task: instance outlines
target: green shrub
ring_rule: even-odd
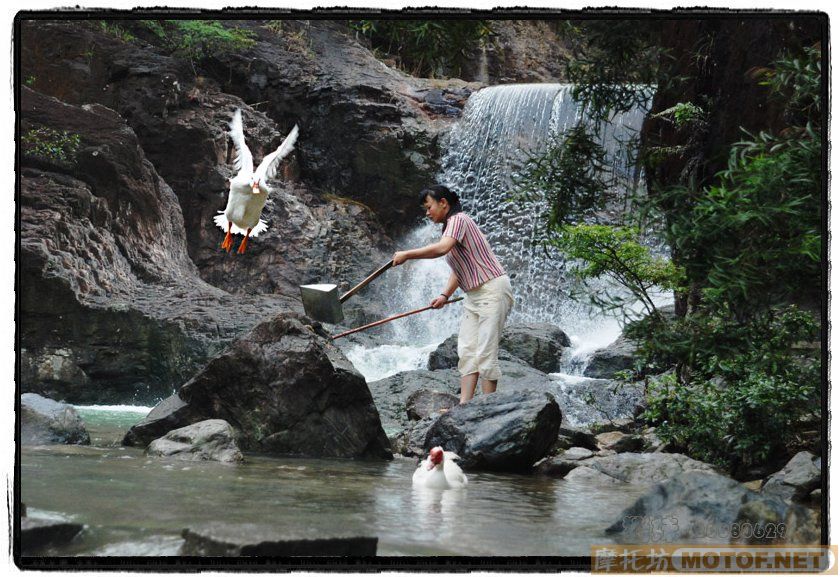
[[[189,60],[194,69],[196,63],[206,58],[249,49],[255,42],[254,35],[251,31],[238,28],[228,28],[219,21],[215,20],[142,20],[141,24],[150,32],[168,49],[175,55]]]
[[[818,338],[817,324],[813,316],[792,306],[785,309],[770,309],[747,325],[713,317],[679,320],[669,329],[673,335],[680,333],[703,336],[680,341],[665,338],[660,344],[660,350],[670,346],[670,351],[683,357],[691,355],[693,371],[689,380],[678,372],[652,379],[647,390],[648,407],[644,416],[658,426],[657,434],[695,458],[734,470],[769,461],[776,456],[785,455],[787,448],[797,444],[800,433],[820,419],[821,403],[820,364],[814,360],[814,351],[800,345]],[[664,337],[662,331],[648,336],[653,339]]]
[[[492,34],[490,23],[484,20],[437,20],[354,20],[349,22],[350,27],[369,38],[374,49],[396,57],[398,66],[402,69],[414,75],[436,77],[460,75],[462,68],[474,51],[480,47]]]
[[[63,130],[57,130],[44,126],[38,126],[27,130],[22,133],[21,140],[22,151],[24,154],[64,164],[68,163],[73,164],[76,160],[76,154],[79,148],[81,140],[79,135]]]
[[[650,248],[639,243],[640,234],[638,230],[628,227],[613,227],[602,225],[578,225],[558,227],[549,242],[578,263],[571,265],[576,278],[584,282],[589,279],[606,277],[626,289],[627,294],[617,294],[614,290],[605,288],[593,289],[586,293],[592,301],[606,311],[618,310],[629,316],[630,306],[634,301],[641,302],[649,315],[659,315],[653,299],[653,290],[679,290],[683,279],[682,272],[669,259],[653,255]]]

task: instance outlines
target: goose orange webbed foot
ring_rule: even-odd
[[[228,232],[225,237],[221,245],[221,248],[229,252],[232,248],[232,236],[230,232]]]

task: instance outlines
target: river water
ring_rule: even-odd
[[[611,542],[602,532],[644,491],[641,487],[592,484],[537,476],[494,473],[468,473],[469,485],[465,490],[419,491],[410,486],[416,460],[400,458],[387,463],[332,459],[293,459],[246,455],[246,462],[237,466],[205,461],[196,463],[146,457],[141,449],[119,446],[123,433],[144,414],[120,408],[79,408],[93,440],[90,447],[60,445],[22,448],[20,476],[21,495],[31,517],[65,518],[86,525],[82,534],[71,544],[41,553],[47,555],[116,556],[178,556],[182,530],[207,521],[262,524],[278,527],[301,525],[323,527],[325,533],[338,526],[379,538],[379,556],[589,556],[591,545]]]

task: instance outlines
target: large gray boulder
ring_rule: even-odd
[[[616,372],[633,368],[636,356],[636,344],[622,335],[615,341],[606,347],[596,350],[590,359],[582,375],[590,378],[611,379],[615,378]]]
[[[211,361],[178,391],[178,397],[184,404],[168,400],[171,411],[168,415],[157,413],[155,421],[180,427],[207,419],[225,419],[237,430],[237,441],[243,450],[275,454],[332,457],[391,458],[390,446],[365,381],[343,354],[302,315],[287,313],[260,324]],[[148,431],[150,423],[145,422],[129,431],[124,440],[127,445],[144,440],[143,429]]]
[[[561,419],[560,409],[552,396],[542,392],[522,390],[501,392],[481,396],[453,408],[434,422],[426,435],[424,446],[425,452],[437,445],[457,453],[462,459],[461,463],[464,468],[471,469],[522,471],[529,469],[533,463],[544,457],[557,437]]]
[[[153,456],[167,457],[189,461],[205,461],[210,460],[228,463],[237,463],[243,461],[243,456],[234,439],[235,432],[228,422],[220,419],[210,419],[171,431],[161,438],[153,441],[146,449],[146,454]]]
[[[548,373],[559,370],[564,350],[572,345],[566,333],[556,326],[546,323],[509,324],[503,331],[500,342],[500,347],[539,370]]]
[[[313,556],[337,556],[372,557],[376,555],[378,538],[374,536],[361,536],[335,527],[329,530],[319,527],[311,527],[304,524],[284,528],[246,523],[233,524],[218,522],[213,522],[182,530],[184,540],[180,555],[207,557],[236,557],[245,556],[268,557]]]
[[[765,481],[760,492],[764,494],[777,496],[786,500],[803,501],[807,500],[811,492],[819,487],[821,483],[821,458],[805,450],[796,455],[787,463],[783,469],[772,475]]]
[[[713,472],[703,471],[691,471],[677,475],[654,487],[623,512],[605,532],[620,543],[643,543],[651,541],[677,543],[702,543],[715,544],[746,541],[752,544],[769,544],[788,541],[791,535],[810,535],[816,519],[799,505],[789,505],[779,498],[761,495],[745,488],[738,482]],[[741,530],[749,522],[751,538],[741,535]],[[782,522],[786,528],[779,527]]]
[[[433,351],[429,355],[428,366],[429,370],[439,370],[453,368],[457,368],[459,359],[457,350],[458,340],[458,335],[457,333],[450,336]],[[516,356],[504,349],[500,348],[499,353],[499,358],[501,362],[509,362],[515,364],[521,364],[527,366],[532,366],[526,361]]]
[[[75,408],[67,404],[57,402],[34,393],[23,393],[21,397],[21,444],[26,445],[37,445],[54,443],[65,444],[90,444],[90,437],[81,418]]]
[[[456,395],[460,394],[460,376],[456,368],[428,371],[423,369],[403,372],[368,384],[381,417],[383,426],[390,436],[411,425],[407,411],[410,396],[420,391],[427,390]],[[529,389],[549,392],[553,394],[559,393],[559,389],[546,374],[525,364],[516,358],[511,360],[500,360],[502,375],[498,385],[498,391],[511,391]],[[476,395],[481,395],[479,384],[476,391]]]

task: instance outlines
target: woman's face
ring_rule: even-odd
[[[430,196],[426,196],[423,205],[427,217],[431,219],[435,223],[443,223],[445,220],[450,208],[448,201],[444,198],[438,201]]]

